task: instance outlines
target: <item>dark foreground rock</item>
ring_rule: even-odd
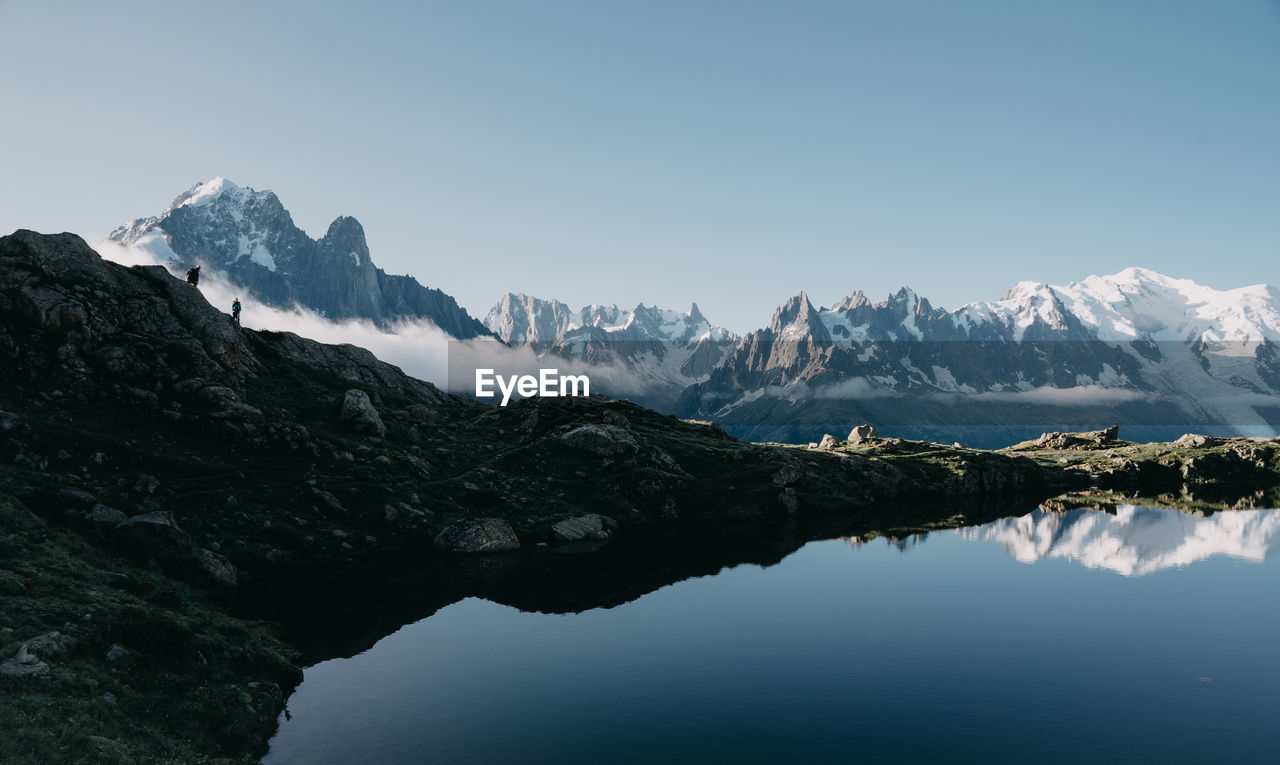
[[[472,521],[462,521],[449,526],[436,536],[434,542],[436,548],[444,552],[473,554],[478,553],[508,552],[520,549],[520,541],[507,521],[494,518],[485,518]]]

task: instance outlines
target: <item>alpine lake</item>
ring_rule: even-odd
[[[608,552],[565,557],[567,570],[524,575],[518,563],[476,561],[467,581],[492,583],[492,590],[440,587],[438,575],[349,583],[354,595],[299,628],[313,636],[313,662],[287,707],[265,763],[732,762],[1107,762],[1265,762],[1276,758],[1275,726],[1280,717],[1280,606],[1280,564],[1269,555],[1280,539],[1280,510],[1221,511],[1207,515],[1121,504],[1107,509],[1031,509],[989,523],[899,538],[813,540],[772,559],[723,565],[684,554],[654,585],[590,572],[608,568],[581,562]]]

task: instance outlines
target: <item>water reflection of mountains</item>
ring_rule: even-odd
[[[1110,570],[1126,576],[1140,576],[1166,569],[1185,566],[1218,555],[1261,562],[1280,541],[1280,510],[1226,511],[1203,517],[1172,510],[1121,504],[1112,513],[1082,508],[1063,512],[1049,512],[1039,509],[1022,517],[1000,519],[980,526],[961,529],[956,532],[968,539],[997,541],[1018,561],[1028,563],[1055,558],[1075,561],[1087,567]]]
[[[1082,509],[1025,512],[1025,507],[985,503],[938,508],[882,506],[802,525],[793,521],[771,529],[722,527],[670,530],[612,541],[600,552],[578,555],[534,551],[497,556],[409,556],[341,570],[301,570],[278,588],[264,588],[240,602],[246,615],[282,623],[308,663],[362,652],[382,637],[466,597],[479,597],[527,611],[567,613],[617,606],[666,586],[742,564],[773,566],[810,541],[843,537],[857,547],[870,539],[883,539],[905,553],[925,540],[925,530],[939,531],[938,517],[957,525],[974,524],[957,530],[964,538],[999,541],[1017,560],[1028,562],[1057,557],[1128,575],[1140,575],[1221,554],[1262,561],[1280,534],[1280,510],[1223,511],[1204,516],[1132,505],[1109,505],[1106,510]]]
[[[1105,509],[1078,508],[1065,511],[1039,509],[1019,517],[1010,517],[955,530],[961,537],[971,540],[999,542],[1017,561],[1028,564],[1055,558],[1073,561],[1089,568],[1109,570],[1125,576],[1141,576],[1165,569],[1183,567],[1219,555],[1261,563],[1276,545],[1280,545],[1280,510],[1223,511],[1207,516],[1167,509],[1135,505],[1119,505]],[[904,554],[927,541],[928,534],[912,534],[899,537],[842,537],[853,549],[881,540]]]

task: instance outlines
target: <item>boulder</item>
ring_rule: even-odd
[[[1224,443],[1223,439],[1188,433],[1182,436],[1174,442],[1174,446],[1186,448],[1218,446]]]
[[[841,441],[831,434],[824,434],[821,440],[818,444],[818,448],[825,449],[829,449],[834,448],[840,445]]]
[[[17,430],[24,422],[24,418],[19,414],[7,411],[0,410],[0,432]]]
[[[102,526],[116,526],[126,521],[128,517],[124,512],[101,504],[97,504],[85,515],[85,519],[90,522]]]
[[[868,424],[862,424],[853,428],[849,434],[846,440],[851,443],[862,443],[869,439],[878,437],[878,433],[875,428]]]
[[[15,656],[0,663],[0,676],[19,677],[40,677],[47,676],[50,671],[48,665],[29,652],[26,643],[19,648]]]
[[[352,389],[345,392],[339,414],[339,419],[357,432],[382,437],[386,435],[387,429],[378,412],[367,393],[358,389]]]
[[[48,658],[71,648],[75,641],[73,637],[55,631],[40,635],[23,643],[14,657],[0,662],[0,676],[21,677],[43,677],[48,675],[50,670],[46,662],[40,658]]]
[[[633,454],[639,450],[639,445],[634,436],[622,426],[608,424],[586,424],[570,430],[559,437],[561,442],[571,447],[596,454],[607,456]]]
[[[788,463],[779,468],[774,474],[771,479],[773,484],[780,487],[788,486],[803,477],[803,471],[793,464]]]
[[[613,520],[597,514],[590,514],[563,520],[553,525],[552,530],[557,540],[563,542],[570,542],[582,540],[607,540],[610,536],[609,527],[613,525]]]
[[[1074,433],[1050,432],[1043,433],[1038,439],[1027,441],[1008,447],[1008,451],[1063,450],[1095,450],[1124,444],[1118,440],[1118,427],[1114,425],[1100,430]]]
[[[112,528],[112,535],[121,545],[138,553],[156,557],[189,556],[193,551],[193,546],[189,535],[179,527],[172,513],[165,511],[155,511],[131,517]]]
[[[142,473],[138,477],[135,482],[133,489],[136,492],[142,494],[154,494],[160,486],[159,480],[155,477],[146,473]]]
[[[24,644],[23,649],[41,658],[48,658],[71,648],[76,640],[71,636],[54,631],[37,636],[29,640]]]
[[[440,418],[437,412],[424,404],[416,403],[411,405],[407,408],[406,413],[410,420],[421,425],[432,425]]]
[[[435,547],[442,551],[456,553],[479,553],[502,552],[520,550],[521,543],[509,523],[505,520],[492,518],[484,518],[475,520],[457,522],[445,528],[434,540]]]
[[[201,549],[196,551],[194,560],[198,568],[213,581],[220,585],[233,588],[237,586],[238,580],[236,567],[227,558],[220,554],[206,549]]]

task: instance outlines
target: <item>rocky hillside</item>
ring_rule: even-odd
[[[222,278],[240,287],[258,302],[282,308],[301,306],[331,319],[368,319],[383,327],[401,320],[427,319],[454,337],[463,339],[490,334],[446,293],[420,285],[412,276],[389,275],[373,263],[361,224],[353,217],[336,218],[321,239],[313,239],[295,225],[288,211],[273,192],[241,187],[221,178],[198,184],[177,197],[160,216],[137,219],[113,231],[108,239],[123,245],[141,248],[180,274],[193,265],[202,265],[204,278]]]
[[[127,268],[101,260],[79,237],[21,232],[0,239],[0,657],[0,758],[21,761],[198,761],[209,756],[251,760],[260,754],[299,675],[298,663],[366,644],[426,608],[478,593],[535,609],[619,602],[686,576],[747,560],[774,561],[812,537],[952,526],[1014,513],[1065,489],[1090,487],[1172,493],[1211,490],[1215,471],[1252,491],[1275,484],[1276,443],[1203,442],[1149,452],[1115,441],[1114,434],[1047,441],[1004,454],[881,438],[866,429],[800,449],[740,442],[712,424],[683,421],[610,398],[529,399],[499,410],[450,396],[355,347],[322,345],[294,335],[242,329],[163,267]]]

